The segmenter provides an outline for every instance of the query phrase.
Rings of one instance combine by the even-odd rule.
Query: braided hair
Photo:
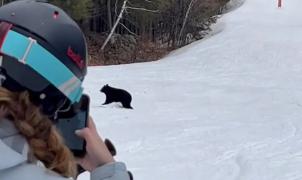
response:
[[[65,146],[62,139],[60,135],[50,120],[46,116],[42,114],[40,108],[34,105],[30,100],[29,94],[27,91],[16,93],[8,90],[0,86],[0,108],[2,112],[0,115],[4,116],[8,119],[12,121],[16,127],[20,132],[26,139],[30,147],[30,151],[34,156],[36,158],[43,163],[45,167],[56,172],[65,177],[75,177],[77,172],[76,171],[76,164],[73,156],[69,149]]]

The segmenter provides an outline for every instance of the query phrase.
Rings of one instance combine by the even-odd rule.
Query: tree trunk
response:
[[[192,8],[195,1],[196,0],[191,0],[191,1],[186,12],[186,14],[183,21],[182,27],[179,34],[178,38],[177,42],[178,40],[178,45],[182,44],[181,43],[180,41],[181,41],[182,34],[186,24],[189,14]]]
[[[112,28],[112,20],[111,5],[111,0],[107,0],[107,12],[108,20],[109,28],[109,32]]]
[[[111,30],[111,31],[104,43],[101,48],[102,52],[106,46],[111,38],[113,34],[114,33],[116,28],[120,21],[123,16],[124,12],[126,8],[126,3],[127,5],[128,0],[124,0],[124,2],[119,15],[118,18],[115,23],[112,29]]]

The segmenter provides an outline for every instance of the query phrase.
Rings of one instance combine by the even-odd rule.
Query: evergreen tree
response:
[[[49,2],[58,6],[65,10],[71,17],[77,21],[83,20],[89,17],[90,15],[90,11],[88,11],[92,8],[92,4],[93,5],[91,0],[49,0]]]

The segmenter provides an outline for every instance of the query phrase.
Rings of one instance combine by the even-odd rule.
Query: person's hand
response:
[[[88,122],[88,126],[85,128],[80,130],[76,130],[76,134],[80,137],[86,140],[86,155],[82,158],[78,158],[76,162],[86,170],[91,172],[92,171],[96,168],[100,166],[104,165],[108,163],[114,162],[114,159],[109,151],[101,137],[98,134],[95,125],[91,117],[90,117]]]

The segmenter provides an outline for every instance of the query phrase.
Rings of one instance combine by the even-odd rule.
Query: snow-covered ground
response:
[[[91,113],[95,120],[100,133],[114,142],[118,150],[117,160],[124,161],[135,176],[135,180],[302,180],[302,30],[302,0],[284,1],[283,8],[277,9],[277,0],[247,0],[241,7],[223,16],[214,27],[217,33],[211,37],[192,44],[174,52],[162,60],[155,62],[127,65],[90,68],[85,84],[86,90],[92,97],[91,108]],[[107,106],[102,106],[105,96],[98,91],[105,84],[128,90],[132,94],[134,110],[125,110],[114,104]],[[89,180],[89,173],[81,175],[80,180]]]

